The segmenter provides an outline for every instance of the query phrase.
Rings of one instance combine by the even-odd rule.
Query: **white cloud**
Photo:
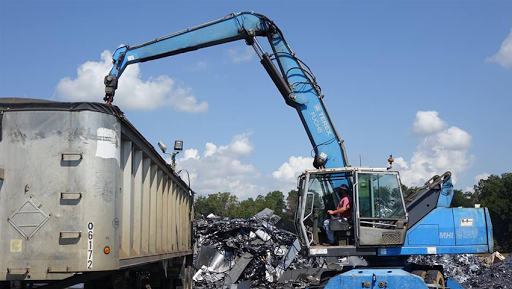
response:
[[[249,155],[252,151],[253,147],[248,138],[252,133],[253,132],[249,132],[234,136],[231,143],[230,142],[229,148],[231,151],[237,155],[242,156]]]
[[[197,149],[186,149],[184,153],[183,160],[194,159],[199,159],[200,157]]]
[[[177,86],[174,80],[166,75],[162,75],[145,81],[141,80],[141,73],[139,64],[134,64],[127,67],[120,79],[114,102],[123,109],[149,110],[159,108],[163,106],[169,106],[179,111],[194,113],[198,113],[207,111],[209,105],[205,102],[198,103],[191,88]],[[86,62],[80,65],[77,70],[77,77],[74,79],[67,77],[60,80],[55,91],[55,97],[61,100],[70,101],[88,101],[101,102],[104,95],[104,86],[103,82],[104,78],[112,68],[111,59],[112,53],[106,49],[101,55],[101,61],[97,62],[91,61]]]
[[[416,118],[412,130],[413,133],[422,134],[431,134],[443,130],[447,125],[445,121],[441,120],[438,116],[438,111],[418,111],[416,114]]]
[[[307,169],[313,169],[312,162],[313,164],[313,158],[309,157],[300,157],[291,156],[288,161],[282,164],[278,169],[271,174],[276,179],[284,181],[292,182],[296,181],[299,174],[303,172]]]
[[[484,172],[480,174],[479,174],[474,177],[475,183],[475,185],[479,183],[480,180],[487,180],[490,175],[490,174]],[[468,186],[467,188],[466,186],[465,192],[474,192],[474,186]]]
[[[401,174],[403,183],[409,186],[422,186],[428,179],[437,174],[441,174],[447,171],[451,171],[455,183],[458,174],[465,171],[470,168],[473,162],[474,156],[468,153],[472,140],[471,135],[465,131],[455,126],[448,127],[447,123],[438,117],[438,112],[434,111],[418,111],[413,127],[413,132],[417,132],[419,144],[410,160],[406,161],[402,156],[395,159],[395,164]]]
[[[480,180],[487,180],[490,175],[489,173],[484,172],[476,176],[475,177],[474,179],[477,184]]]
[[[431,145],[441,149],[462,150],[468,149],[471,145],[472,139],[471,135],[465,131],[457,127],[453,126],[445,130],[438,133],[434,138],[430,137]]]
[[[263,174],[252,164],[244,162],[242,158],[251,155],[255,148],[250,140],[252,133],[250,131],[233,136],[230,142],[224,145],[217,145],[211,142],[206,143],[203,151],[193,148],[185,150],[182,156],[177,161],[177,170],[184,169],[188,171],[190,176],[192,189],[197,193],[203,195],[220,192],[229,192],[237,196],[241,200],[251,197],[255,198],[258,195],[264,195],[271,191],[278,190],[282,191],[286,195],[291,190],[296,189],[296,184],[298,175],[307,169],[313,169],[312,165],[313,159],[309,157],[292,156],[276,170],[270,174]],[[187,181],[187,177],[181,174],[182,178]]]
[[[213,155],[217,150],[217,146],[215,144],[207,142],[205,146],[206,148],[204,153],[204,157],[207,157]]]
[[[512,66],[512,27],[510,33],[505,39],[501,45],[500,49],[496,54],[491,57],[486,58],[487,63],[488,62],[494,62],[499,64],[505,68],[511,68]]]
[[[177,161],[177,170],[182,169],[186,169],[190,174],[192,189],[198,193],[203,194],[208,194],[220,192],[230,192],[236,195],[241,199],[267,193],[266,189],[257,184],[261,182],[262,176],[252,164],[242,162],[239,158],[244,156],[248,156],[253,150],[253,146],[249,140],[251,132],[247,132],[234,136],[228,145],[218,146],[210,142],[206,143],[204,151],[201,155],[197,149],[189,149],[185,151],[184,156]]]
[[[277,189],[282,191],[285,194],[291,190],[296,189],[297,180],[298,176],[302,173],[307,169],[314,169],[313,164],[313,158],[309,157],[300,157],[291,156],[288,161],[282,164],[277,170],[272,173],[272,177],[274,178]]]
[[[399,158],[395,158],[394,161],[395,165],[396,165],[400,168],[407,170],[409,169],[409,165],[408,165],[407,161],[406,161],[401,157],[397,157]]]
[[[247,47],[238,47],[227,50],[227,54],[233,63],[237,64],[241,62],[243,62],[250,61],[253,57],[255,53],[251,47],[249,46],[245,46]]]

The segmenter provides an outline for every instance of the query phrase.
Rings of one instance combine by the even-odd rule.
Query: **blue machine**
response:
[[[359,268],[351,270],[350,266],[341,268],[338,275],[330,279],[325,288],[426,288],[425,286],[436,288],[459,288],[455,280],[444,280],[442,267],[430,267],[407,263],[407,257],[414,255],[485,253],[493,251],[492,226],[488,208],[454,208],[450,207],[453,196],[453,187],[450,173],[433,177],[425,186],[403,200],[403,203],[399,202],[401,193],[398,173],[383,169],[357,168],[348,167],[320,171],[316,170],[308,171],[300,177],[299,198],[299,209],[296,215],[296,225],[300,241],[306,253],[311,256],[363,256],[367,261],[364,269]],[[317,219],[313,217],[315,198],[324,199],[332,194],[336,179],[349,178],[353,184],[354,207],[353,220],[340,229],[330,228],[339,234],[340,243],[336,246],[317,246],[319,236],[315,236],[315,229],[309,231],[308,227],[315,227]],[[417,284],[418,280],[423,282],[422,287]]]
[[[438,284],[432,283],[425,283],[425,280],[420,277],[400,269],[354,269],[341,274],[331,279],[324,289],[342,289],[365,288],[378,289],[385,288],[389,289],[410,288],[426,288],[426,286],[439,289]],[[464,288],[453,279],[448,279],[441,288],[462,289]],[[431,280],[435,282],[435,278]]]
[[[349,166],[343,143],[332,123],[323,101],[323,96],[314,76],[308,66],[298,58],[288,45],[281,31],[273,22],[261,14],[244,12],[229,15],[221,19],[175,33],[135,46],[120,46],[113,55],[113,68],[105,78],[105,101],[109,104],[113,102],[119,79],[128,65],[157,59],[237,40],[243,40],[253,47],[262,64],[288,105],[296,109],[307,133],[315,152],[314,165],[317,170],[309,171],[299,177],[299,190],[298,207],[295,217],[295,225],[302,250],[306,255],[331,257],[352,256],[365,256],[368,260],[368,267],[342,270],[328,282],[326,288],[424,288],[428,286],[457,288],[458,284],[452,280],[444,281],[442,268],[415,267],[405,263],[407,255],[475,253],[493,252],[492,226],[487,208],[450,208],[453,192],[450,172],[434,177],[422,188],[407,198],[403,198],[399,173],[386,169],[358,168]],[[335,189],[341,184],[352,186],[352,195],[354,199],[352,220],[330,228],[337,233],[338,246],[317,246],[326,234],[317,228],[325,219],[325,211],[335,208],[341,197]],[[267,54],[256,40],[258,36],[267,38],[272,52]]]

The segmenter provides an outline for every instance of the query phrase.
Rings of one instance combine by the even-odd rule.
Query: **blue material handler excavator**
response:
[[[442,266],[424,266],[408,263],[407,258],[413,255],[482,253],[493,252],[492,224],[487,208],[454,208],[450,207],[454,192],[450,172],[434,176],[418,191],[404,197],[398,172],[391,170],[392,157],[388,168],[353,167],[349,165],[343,142],[336,130],[326,109],[320,87],[308,66],[296,56],[287,43],[281,31],[273,22],[263,15],[251,12],[241,12],[134,46],[123,45],[116,50],[113,56],[113,68],[105,78],[105,102],[109,104],[113,102],[119,79],[128,65],[157,59],[229,42],[243,40],[254,49],[265,69],[288,105],[296,109],[313,147],[315,170],[308,170],[298,178],[298,204],[294,222],[301,254],[309,256],[335,257],[339,258],[359,256],[365,259],[364,265],[338,267],[330,272],[332,276],[324,288],[462,288],[454,279],[445,279]],[[328,218],[327,210],[335,209],[341,198],[340,192],[336,189],[343,183],[351,189],[350,195],[353,201],[351,216],[348,220],[333,219],[328,223],[336,238],[336,244],[331,246],[321,246],[327,235],[320,225]],[[272,50],[268,54],[258,42],[257,37],[266,37]]]

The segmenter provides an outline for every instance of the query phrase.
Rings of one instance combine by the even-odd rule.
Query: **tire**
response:
[[[426,273],[425,279],[425,283],[428,285],[429,284],[438,285],[435,287],[432,288],[446,288],[445,286],[445,282],[443,274],[440,271],[436,270],[428,270]]]
[[[418,276],[423,280],[425,280],[426,274],[427,272],[423,270],[415,270],[410,273],[417,276]]]

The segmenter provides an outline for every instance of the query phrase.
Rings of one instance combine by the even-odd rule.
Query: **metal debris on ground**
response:
[[[499,289],[512,288],[512,255],[502,261],[495,263],[490,266],[487,259],[492,258],[492,262],[502,259],[503,256],[496,251],[491,256],[481,260],[475,255],[470,254],[452,255],[437,255],[415,256],[409,258],[409,261],[421,265],[443,265],[444,269],[445,278],[452,278],[461,283],[463,287],[467,289],[486,288],[497,288]]]
[[[410,257],[408,261],[414,263],[421,265],[442,265],[444,269],[444,274],[446,278],[452,278],[461,283],[465,282],[481,272],[485,268],[485,264],[480,261],[476,255],[470,254],[460,254],[458,255],[419,255]]]
[[[502,261],[494,264],[482,271],[478,274],[472,278],[468,280],[462,284],[464,288],[469,289],[484,288],[503,289],[512,288],[512,255],[511,255]]]
[[[197,270],[193,278],[195,282],[196,288],[245,288],[249,284],[251,288],[280,288],[278,281],[288,267],[293,269],[319,267],[322,258],[306,258],[296,254],[300,248],[296,248],[298,244],[295,234],[276,227],[276,223],[281,219],[270,209],[266,209],[249,219],[240,219],[214,218],[198,219],[194,222],[196,243],[195,265]]]
[[[505,258],[502,254],[497,251],[493,253],[488,257],[484,259],[486,260],[484,260],[488,265],[492,265],[492,264],[500,262],[504,260],[505,260]]]

